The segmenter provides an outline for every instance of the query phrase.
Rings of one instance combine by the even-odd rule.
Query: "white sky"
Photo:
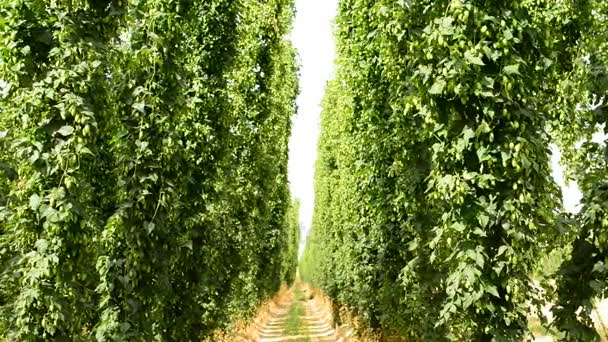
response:
[[[558,146],[551,143],[550,148],[552,154],[551,159],[552,175],[556,182],[560,187],[562,191],[564,209],[568,212],[573,213],[577,213],[581,210],[580,203],[583,194],[580,191],[576,182],[572,181],[566,184],[563,175],[563,169],[560,164],[561,152]]]
[[[303,247],[311,225],[314,202],[314,173],[319,132],[320,105],[324,94],[326,82],[333,77],[335,53],[335,46],[333,36],[333,21],[337,11],[337,0],[296,0],[296,16],[293,30],[290,37],[299,54],[300,74],[300,94],[297,100],[298,112],[293,121],[292,134],[290,142],[289,163],[289,174],[290,186],[292,195],[301,201],[300,217],[301,227],[301,247]]]

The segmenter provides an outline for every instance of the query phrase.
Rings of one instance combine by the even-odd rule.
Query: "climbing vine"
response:
[[[328,86],[322,121],[322,132],[316,178],[316,206],[312,232],[302,262],[303,275],[339,301],[354,308],[370,325],[398,335],[431,340],[520,340],[526,334],[532,286],[530,275],[539,258],[560,243],[556,212],[560,205],[559,192],[550,175],[548,147],[552,139],[546,128],[552,123],[560,87],[556,81],[571,69],[571,51],[577,38],[578,8],[571,1],[385,1],[341,0],[337,34],[339,50],[337,79]]]
[[[585,14],[585,25],[582,26],[580,42],[573,50],[573,68],[569,75],[560,82],[562,89],[562,106],[567,109],[557,115],[552,132],[556,137],[556,141],[563,152],[562,162],[568,179],[576,181],[582,193],[581,211],[574,216],[575,235],[571,247],[571,254],[564,262],[558,274],[558,304],[554,309],[556,317],[555,326],[565,334],[564,340],[579,341],[594,341],[599,339],[591,319],[591,314],[595,307],[595,301],[604,298],[607,286],[607,272],[605,265],[608,261],[608,237],[605,232],[608,227],[608,183],[606,183],[608,154],[606,135],[606,98],[608,94],[608,37],[606,33],[606,25],[608,21],[608,4],[601,1],[589,1],[579,9]]]
[[[0,143],[1,189],[0,206],[0,334],[19,340],[42,340],[76,338],[119,341],[142,339],[194,340],[206,336],[212,329],[225,328],[234,320],[249,317],[257,304],[279,288],[281,281],[293,279],[296,242],[287,183],[287,142],[297,89],[294,50],[284,39],[293,16],[292,2],[280,0],[261,3],[253,1],[59,1],[47,2],[22,0],[1,3],[0,86]]]

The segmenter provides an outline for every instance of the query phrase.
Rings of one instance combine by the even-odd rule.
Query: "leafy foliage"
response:
[[[559,192],[550,175],[548,146],[552,139],[546,129],[554,120],[555,115],[562,112],[556,99],[561,91],[558,80],[572,69],[572,51],[580,34],[575,29],[581,22],[580,2],[560,1],[389,1],[341,0],[338,21],[338,77],[327,86],[316,176],[316,205],[312,231],[301,264],[303,277],[326,290],[333,298],[356,309],[372,325],[390,333],[428,340],[517,341],[526,334],[531,295],[535,288],[529,278],[539,258],[564,242],[556,214],[560,206]]]
[[[605,102],[608,95],[608,37],[606,29],[608,22],[608,4],[603,1],[590,1],[579,9],[585,14],[585,23],[582,25],[580,43],[573,49],[574,67],[568,76],[561,81],[563,106],[571,110],[556,116],[553,130],[563,154],[562,162],[565,166],[568,178],[576,181],[583,194],[581,211],[575,217],[575,232],[571,255],[564,263],[559,273],[558,291],[559,299],[555,312],[557,318],[555,324],[559,329],[566,333],[565,340],[578,341],[594,341],[600,339],[593,328],[590,315],[594,307],[594,299],[605,297],[608,286],[608,270],[604,267],[608,261],[608,185],[608,150],[605,136],[608,132],[607,127],[607,106]],[[583,309],[579,315],[579,308]]]
[[[282,247],[283,263],[281,269],[283,272],[281,278],[285,283],[290,284],[294,283],[296,276],[296,272],[298,265],[298,256],[300,240],[300,227],[299,218],[300,202],[296,199],[292,204],[288,210],[287,217],[287,234],[282,234],[283,240],[280,245]]]
[[[19,340],[52,340],[71,339],[124,341],[133,339],[194,340],[239,318],[247,318],[261,300],[277,290],[282,280],[293,280],[296,240],[287,184],[287,145],[297,86],[294,49],[283,38],[290,26],[293,10],[291,1],[141,1],[46,1],[20,0],[1,3],[0,90],[1,165],[8,177],[0,177],[0,267],[0,332]]]

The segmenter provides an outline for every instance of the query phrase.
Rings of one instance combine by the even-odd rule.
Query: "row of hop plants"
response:
[[[295,52],[285,38],[293,17],[292,0],[251,1],[131,0],[15,0],[0,3],[0,187],[0,336],[19,341],[72,340],[76,341],[201,340],[213,330],[226,328],[234,321],[251,317],[257,305],[294,277],[298,234],[297,214],[290,201],[287,178],[287,149],[297,87]]]
[[[326,86],[315,179],[315,207],[312,228],[300,265],[302,277],[357,313],[370,327],[414,340],[519,341],[529,334],[528,320],[543,304],[552,303],[555,320],[542,322],[564,340],[591,341],[599,338],[590,319],[594,301],[606,292],[608,157],[606,138],[606,110],[608,54],[608,6],[605,1],[535,0],[512,1],[340,0],[336,31],[338,48],[336,77]],[[564,211],[560,191],[551,174],[549,147],[555,143],[563,152],[561,161],[567,178],[578,182],[583,194],[581,213],[574,215]],[[531,277],[553,250],[565,251],[557,271],[535,281]]]

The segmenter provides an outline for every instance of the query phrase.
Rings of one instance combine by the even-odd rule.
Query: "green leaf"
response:
[[[482,227],[487,227],[487,226],[489,222],[489,217],[486,215],[482,213],[483,214],[479,214],[478,217],[477,216],[479,222]]]
[[[488,124],[485,120],[482,120],[482,121],[479,125],[476,130],[476,134],[477,136],[481,136],[482,134],[486,134],[492,132],[492,130]]]
[[[155,228],[157,226],[152,222],[147,222],[143,224],[148,234],[151,234]]]
[[[494,93],[490,91],[476,91],[475,94],[486,98],[495,97]]]
[[[594,265],[592,272],[603,273],[607,272],[606,271],[606,268],[603,262],[601,260]]]
[[[485,287],[485,291],[488,293],[489,293],[498,298],[500,298],[499,294],[496,287],[492,285],[488,285]]]
[[[71,126],[63,126],[56,132],[58,133],[65,137],[69,136],[74,133],[74,128]]]
[[[489,59],[495,62],[500,58],[500,52],[487,46],[484,46],[483,49],[485,56]]]
[[[39,208],[42,200],[38,194],[33,194],[30,198],[29,200],[30,208],[35,211]]]
[[[484,255],[480,252],[478,250],[475,254],[475,260],[477,265],[481,268],[485,267],[484,266],[485,260]]]
[[[190,240],[183,243],[181,247],[187,248],[191,250],[193,249],[193,242]]]
[[[460,222],[456,222],[452,224],[451,228],[457,231],[458,232],[463,232],[466,228],[466,226]]]
[[[444,88],[446,84],[446,81],[442,79],[437,79],[439,80],[436,80],[429,90],[429,93],[434,95],[438,95],[442,94]]]
[[[57,215],[57,210],[51,207],[46,205],[42,205],[41,207],[42,217],[46,218],[50,220],[51,219]]]
[[[489,153],[488,154],[488,149],[485,147],[483,146],[478,149],[477,149],[476,153],[478,157],[480,163],[481,163],[487,160],[491,160],[491,157]]]
[[[89,148],[85,147],[81,147],[80,149],[79,147],[79,152],[82,154],[87,154],[93,156],[94,156],[94,154]]]
[[[442,35],[451,35],[455,32],[454,31],[452,23],[453,23],[453,18],[448,16],[449,17],[445,17],[440,20],[441,25],[439,26],[439,30]]]
[[[508,75],[510,75],[515,74],[520,75],[519,69],[519,65],[508,65],[503,68],[503,72]]]
[[[31,165],[35,164],[39,159],[40,157],[40,152],[38,151],[34,151],[30,157],[28,159]]]
[[[510,247],[505,245],[503,245],[499,247],[498,252],[496,255],[497,257],[501,255],[506,251],[511,248]]]
[[[140,112],[144,114],[146,113],[145,108],[145,104],[143,103],[136,103],[132,105],[133,108]]]
[[[475,132],[469,127],[465,127],[463,130],[463,139],[468,143],[471,139],[475,137]]]
[[[464,53],[465,60],[469,63],[468,64],[478,65],[482,66],[485,65],[481,59],[481,58],[475,55],[469,50]]]
[[[48,241],[44,239],[40,239],[35,242],[35,246],[39,252],[43,252],[47,250],[48,246]]]
[[[487,233],[483,230],[480,228],[476,228],[473,232],[474,234],[482,237],[486,237],[487,235]]]
[[[493,267],[494,272],[499,276],[502,271],[504,267],[504,263],[498,263],[497,265]]]

